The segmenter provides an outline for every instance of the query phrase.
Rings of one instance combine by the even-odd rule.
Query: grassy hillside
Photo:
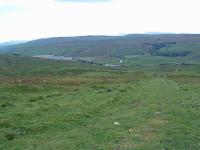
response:
[[[142,150],[169,149],[186,150],[190,149],[195,150],[199,150],[199,102],[198,102],[200,87],[192,85],[182,85],[175,82],[164,79],[154,78],[156,79],[139,81],[129,80],[128,83],[124,81],[118,82],[118,80],[111,82],[105,84],[103,79],[98,79],[98,85],[94,82],[86,80],[87,84],[79,83],[77,79],[71,79],[71,83],[66,78],[61,82],[57,81],[45,83],[31,83],[21,84],[1,85],[0,92],[1,90],[1,117],[0,148],[3,149],[57,149],[69,149],[73,150],[80,149],[86,150],[91,149],[135,149]],[[119,122],[119,125],[114,125],[114,122]],[[165,89],[164,93],[162,89]]]
[[[12,46],[7,46],[0,48],[0,52],[9,53],[13,53],[27,55],[45,55],[49,54],[70,56],[75,57],[121,57],[129,55],[140,55],[147,54],[159,56],[172,57],[183,57],[188,56],[186,57],[192,58],[199,59],[200,55],[200,35],[179,34],[149,35],[137,34],[133,35],[119,36],[94,36],[72,37],[63,37],[57,38],[41,39],[25,43]]]
[[[125,66],[119,69],[105,68],[101,66],[84,63],[64,61],[53,61],[27,57],[2,55],[0,59],[0,150],[14,149],[41,150],[57,149],[84,150],[96,149],[103,150],[133,150],[166,150],[170,149],[183,150],[199,150],[200,146],[200,119],[200,105],[199,101],[200,93],[200,78],[199,74],[200,68],[200,64],[180,65],[177,71],[177,65],[168,63],[164,65],[159,61],[163,57],[155,58],[145,57],[134,59]],[[141,66],[137,66],[140,62],[144,62]],[[166,62],[172,61],[167,59]]]
[[[109,70],[106,68],[101,67],[103,66],[92,64],[84,63],[76,61],[77,62],[71,61],[66,61],[52,60],[36,58],[28,57],[24,56],[8,55],[0,55],[0,77],[28,77],[55,76],[66,76],[64,75],[73,76],[80,75],[89,72],[101,72],[103,73],[107,71],[112,73],[113,71],[117,72],[114,70]]]

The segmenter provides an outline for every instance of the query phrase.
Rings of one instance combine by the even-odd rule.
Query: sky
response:
[[[0,0],[0,42],[15,40],[29,40],[41,38],[64,36],[94,35],[117,35],[135,33],[157,32],[190,33],[200,33],[200,21],[199,17],[200,13],[200,0]]]

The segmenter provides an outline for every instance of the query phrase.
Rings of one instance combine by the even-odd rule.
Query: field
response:
[[[130,59],[125,63],[123,67],[117,68],[105,67],[98,65],[78,62],[45,60],[36,58],[17,56],[2,55],[0,58],[0,150],[52,150],[56,149],[61,150],[164,150],[200,150],[200,90],[200,66],[198,62],[189,64],[184,64],[182,59],[178,60],[179,65],[170,62],[175,61],[171,58],[154,57]],[[119,61],[116,58],[106,63]]]

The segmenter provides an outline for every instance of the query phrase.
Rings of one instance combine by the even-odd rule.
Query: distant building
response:
[[[122,65],[112,64],[106,64],[103,66],[112,67],[120,67]]]

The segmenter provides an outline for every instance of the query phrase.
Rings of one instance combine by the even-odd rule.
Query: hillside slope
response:
[[[104,67],[99,65],[91,64],[75,61],[67,61],[51,60],[38,58],[34,58],[25,56],[5,55],[0,55],[0,79],[4,77],[20,77],[24,78],[26,77],[30,77],[55,76],[71,76],[82,75],[89,72],[96,72],[101,73],[108,72],[112,73],[114,71],[112,70],[108,70],[108,69]]]
[[[186,56],[193,58],[200,58],[200,35],[184,34],[163,34],[159,35],[139,34],[131,34],[133,35],[119,36],[92,36],[70,37],[64,37],[41,39],[32,41],[24,43],[11,46],[5,46],[0,48],[0,52],[5,53],[12,53],[32,56],[35,55],[61,55],[73,57],[86,57],[90,56],[91,57],[120,57],[130,55],[140,55],[147,54],[154,55],[171,57]]]

